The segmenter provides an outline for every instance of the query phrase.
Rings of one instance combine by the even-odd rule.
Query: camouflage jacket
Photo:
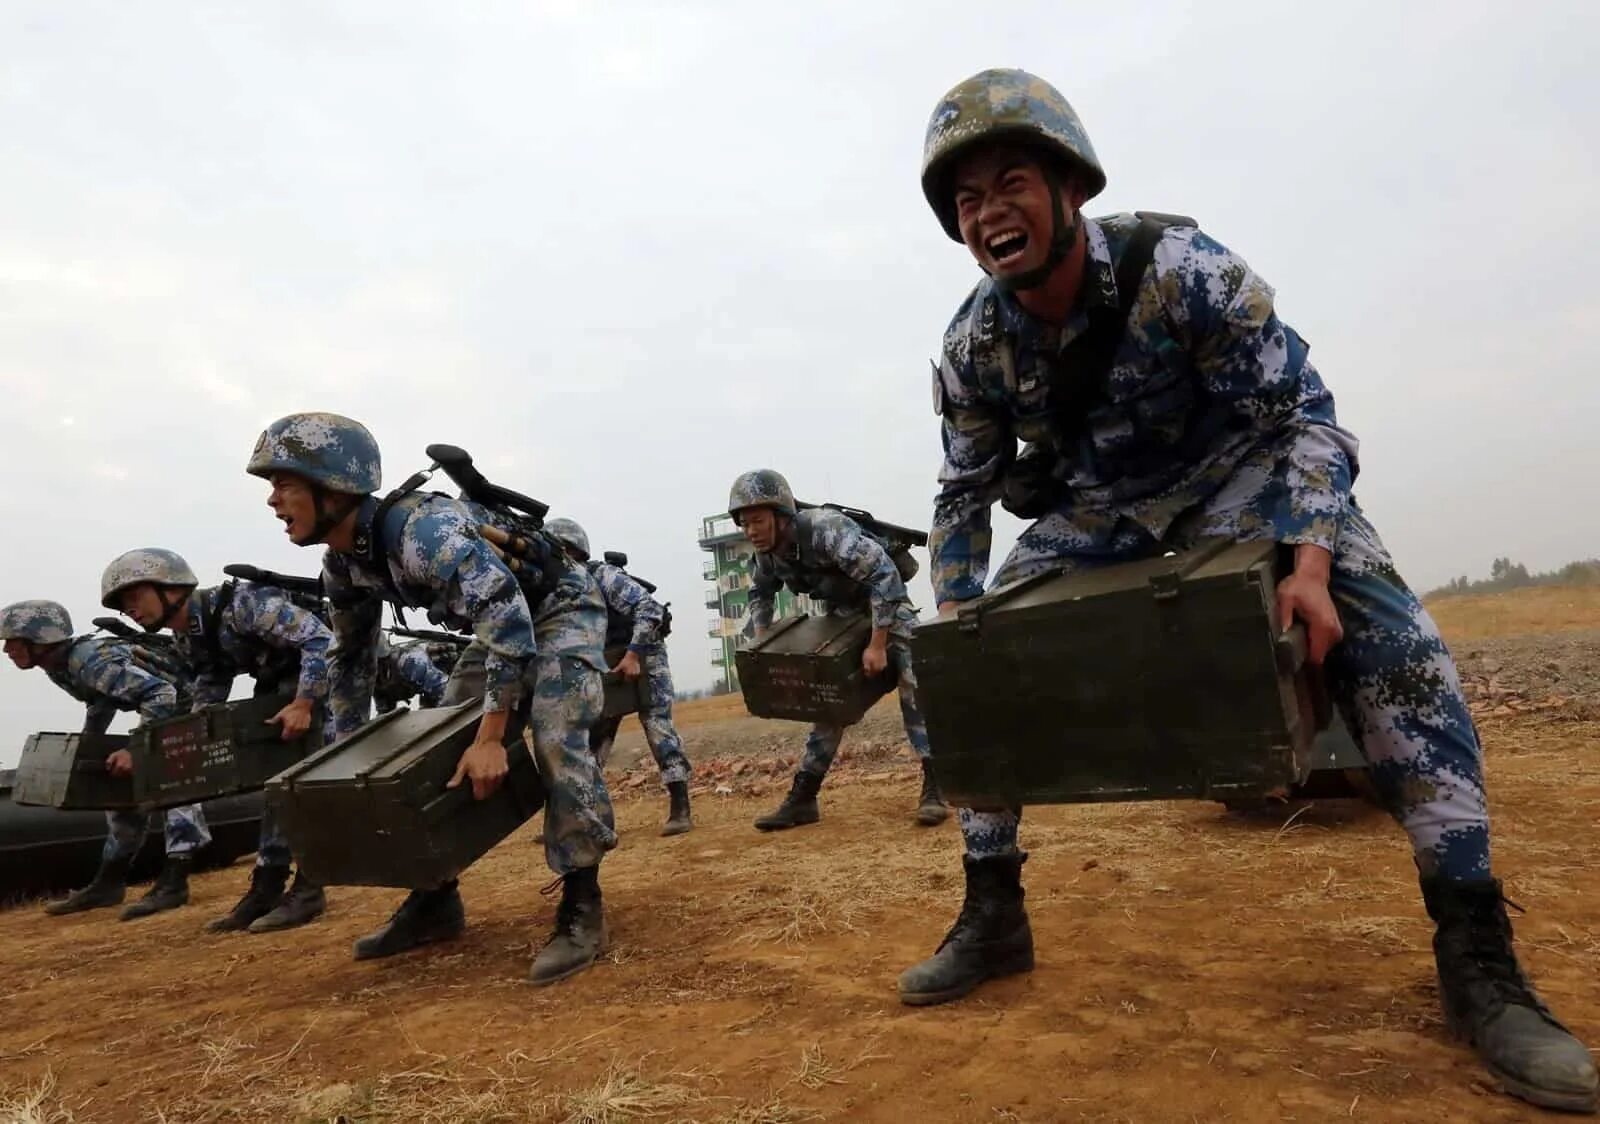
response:
[[[406,605],[425,608],[430,620],[471,634],[486,648],[484,713],[496,713],[513,707],[520,698],[521,680],[536,652],[534,628],[526,600],[513,574],[476,530],[478,521],[463,503],[443,496],[417,493],[403,498],[390,510],[387,528],[371,527],[378,501],[368,498],[358,518],[365,534],[382,535],[385,544],[377,567],[364,558],[328,549],[323,558],[323,589],[331,604],[334,643],[329,655],[329,706],[338,736],[349,734],[368,719],[375,676],[383,597],[395,596]]]
[[[782,586],[825,602],[831,614],[855,613],[870,609],[873,628],[885,628],[901,638],[910,637],[917,618],[900,573],[885,548],[845,514],[827,509],[810,507],[793,516],[783,545],[774,553],[756,553],[752,566],[747,634],[756,635],[772,626],[776,594]]]
[[[118,710],[137,711],[141,720],[145,722],[171,717],[180,712],[180,704],[187,700],[188,684],[179,682],[140,663],[132,646],[116,638],[82,637],[70,641],[65,663],[61,669],[47,671],[49,678],[74,698],[86,704],[84,733],[105,733]]]
[[[232,594],[224,597],[225,586],[196,589],[190,599],[187,615],[174,632],[179,651],[196,671],[194,708],[226,701],[238,674],[247,674],[259,681],[284,682],[291,674],[297,677],[296,697],[317,700],[325,697],[328,689],[328,654],[333,638],[331,630],[313,613],[297,605],[275,588],[241,580],[231,583]]]
[[[1132,215],[1083,221],[1088,255],[1080,305],[1061,329],[1034,318],[987,277],[978,283],[949,324],[934,374],[935,409],[942,417],[944,456],[929,545],[937,601],[969,599],[982,593],[990,559],[990,510],[1015,459],[1019,439],[1047,452],[1050,473],[1061,485],[1055,511],[1067,524],[1065,549],[1093,553],[1130,525],[1141,527],[1155,545],[1179,525],[1193,531],[1333,547],[1357,470],[1357,440],[1337,424],[1332,397],[1309,360],[1307,344],[1274,313],[1273,289],[1240,258],[1203,232],[1181,227],[1165,231],[1141,283],[1128,325],[1104,382],[1087,390],[1087,410],[1075,432],[1060,432],[1046,397],[1052,381],[1075,376],[1059,362],[1060,351],[1088,328],[1090,311],[1118,305],[1113,263],[1137,225]]]
[[[644,586],[620,568],[604,561],[590,560],[587,566],[599,589],[609,613],[616,619],[620,627],[608,630],[605,642],[608,647],[625,641],[630,651],[642,654],[660,646],[659,634],[664,618],[664,607],[650,595]],[[616,634],[625,628],[630,634],[624,638]]]

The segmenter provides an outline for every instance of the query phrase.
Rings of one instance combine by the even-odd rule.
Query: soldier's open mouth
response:
[[[1013,264],[1025,252],[1028,242],[1027,234],[1018,231],[1006,231],[987,239],[986,248],[995,264],[1002,266]]]

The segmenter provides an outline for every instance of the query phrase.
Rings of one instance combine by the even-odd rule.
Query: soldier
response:
[[[110,637],[73,637],[70,617],[64,606],[50,600],[17,601],[0,611],[0,634],[6,654],[19,669],[41,668],[56,685],[87,706],[83,733],[104,734],[118,710],[137,710],[142,722],[172,717],[187,700],[189,685],[173,667],[147,659],[130,642]],[[147,893],[123,909],[120,920],[131,920],[184,905],[188,900],[188,874],[196,852],[212,840],[199,805],[185,805],[165,811],[165,862]],[[50,915],[63,915],[120,904],[124,900],[129,870],[143,842],[149,819],[144,813],[108,811],[108,832],[98,869],[90,883],[44,909]],[[127,750],[118,750],[107,757],[108,772],[123,777],[132,772],[132,758]]]
[[[949,817],[933,773],[926,727],[915,700],[916,684],[908,643],[917,618],[898,568],[884,547],[844,513],[819,507],[798,511],[789,483],[776,471],[763,469],[744,473],[735,480],[730,493],[728,512],[757,552],[752,567],[746,634],[759,641],[772,624],[776,594],[783,586],[825,602],[829,613],[844,616],[870,613],[873,629],[861,662],[865,675],[877,676],[894,666],[907,739],[921,762],[922,782],[915,822],[930,827]],[[820,820],[816,796],[844,736],[842,727],[819,723],[812,727],[790,791],[775,811],[754,821],[760,831],[780,830]]]
[[[982,593],[990,554],[990,507],[997,498],[1032,521],[995,577],[997,586],[1052,568],[1085,567],[1149,555],[1215,535],[1291,546],[1295,566],[1278,590],[1280,620],[1304,622],[1312,664],[1321,665],[1388,807],[1410,836],[1425,909],[1435,923],[1436,973],[1447,1020],[1511,1092],[1539,1105],[1594,1111],[1597,1073],[1587,1052],[1547,1010],[1516,961],[1500,882],[1492,876],[1479,740],[1446,645],[1351,494],[1359,445],[1336,421],[1334,403],[1298,334],[1275,314],[1272,288],[1232,251],[1185,219],[1086,218],[1079,209],[1105,186],[1106,177],[1072,106],[1047,82],[1018,70],[987,70],[960,83],[940,100],[927,126],[922,176],[924,194],[949,238],[965,245],[984,273],[947,328],[932,382],[945,452],[929,544],[940,614]],[[991,976],[1031,969],[1034,951],[1020,884],[1019,809],[962,810],[967,900],[934,956],[902,973],[902,1000],[919,1005],[955,999]]]
[[[333,638],[327,624],[274,587],[237,579],[202,590],[185,558],[167,549],[147,548],[125,552],[106,566],[101,583],[101,603],[128,616],[148,632],[171,629],[178,649],[195,673],[193,710],[228,701],[236,676],[247,673],[253,680],[255,696],[272,695],[295,683],[295,697],[268,721],[280,725],[284,741],[293,740],[309,731],[315,707],[327,694],[327,654]],[[288,840],[281,833],[270,806],[263,805],[257,855],[248,890],[228,913],[207,923],[208,931],[270,932],[307,924],[326,911],[325,891],[298,869],[288,889],[292,857]]]
[[[479,506],[434,493],[412,492],[376,499],[382,473],[378,446],[364,425],[331,413],[298,413],[276,420],[260,435],[246,471],[271,482],[269,505],[296,546],[326,545],[321,581],[331,603],[335,642],[330,655],[330,707],[338,737],[354,731],[368,720],[382,598],[428,608],[430,618],[475,636],[452,672],[445,706],[482,698],[482,716],[473,744],[464,751],[448,787],[469,783],[477,800],[491,796],[509,772],[504,741],[531,726],[534,754],[548,792],[544,831],[546,860],[564,886],[553,934],[534,959],[528,978],[537,985],[553,983],[589,967],[605,947],[606,935],[598,873],[601,860],[617,843],[609,795],[586,741],[602,704],[604,603],[588,572],[553,551],[554,584],[531,610],[518,579],[478,529],[493,518]],[[462,933],[466,919],[456,879],[443,885],[413,891],[385,925],[355,942],[356,959],[388,956]]]
[[[646,675],[646,705],[638,717],[669,797],[669,816],[661,832],[666,837],[692,830],[688,782],[692,771],[672,720],[674,688],[661,632],[666,611],[636,579],[608,561],[591,559],[589,539],[581,526],[571,519],[553,519],[545,528],[564,547],[570,557],[586,566],[604,597],[608,612],[606,649],[627,645],[627,652],[611,670],[632,682]],[[591,748],[609,744],[621,720],[600,721],[591,733]],[[605,754],[602,747],[595,754],[603,766]]]
[[[416,697],[421,708],[432,708],[440,704],[448,684],[448,676],[435,661],[433,645],[423,640],[413,640],[400,645],[391,644],[388,632],[380,631],[378,638],[374,698],[377,714],[387,713],[403,701]]]

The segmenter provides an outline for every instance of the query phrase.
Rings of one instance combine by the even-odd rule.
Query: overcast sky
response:
[[[1357,494],[1414,585],[1426,589],[1507,553],[1537,569],[1600,553],[1591,489],[1600,469],[1591,431],[1600,397],[1591,335],[1600,298],[1593,256],[1600,88],[1590,56],[1600,36],[1600,4],[1284,3],[578,3],[10,4],[0,10],[0,382],[8,463],[0,599],[61,599],[87,632],[104,562],[135,545],[177,548],[209,582],[232,560],[314,574],[320,553],[288,544],[243,465],[263,424],[291,410],[338,410],[368,423],[383,448],[388,485],[421,466],[428,441],[464,444],[494,477],[584,522],[599,549],[624,549],[674,604],[673,673],[684,688],[712,681],[696,529],[744,468],[779,467],[804,499],[844,501],[913,526],[928,524],[940,453],[927,364],[977,268],[937,227],[916,182],[924,124],[945,89],[984,66],[1024,66],[1056,82],[1081,113],[1110,179],[1090,214],[1143,208],[1188,213],[1267,278],[1362,444]],[[77,729],[82,709],[43,678],[0,665],[0,764],[36,729]],[[997,562],[1019,526],[998,512]],[[933,611],[925,572],[912,586],[920,609]]]

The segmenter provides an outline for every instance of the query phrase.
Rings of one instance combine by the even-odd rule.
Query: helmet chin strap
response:
[[[158,597],[163,605],[164,611],[161,617],[153,624],[145,627],[146,633],[155,633],[166,627],[185,605],[188,597],[187,591],[175,601],[169,599],[167,595],[168,587],[158,587]]]
[[[1045,259],[1037,266],[1018,275],[996,279],[996,284],[1003,290],[1013,292],[1034,289],[1045,284],[1058,266],[1064,262],[1076,243],[1082,218],[1076,211],[1070,225],[1066,220],[1062,203],[1062,186],[1054,171],[1047,167],[1042,172],[1052,200],[1052,231],[1050,244]]]
[[[330,531],[352,511],[359,507],[362,497],[354,497],[353,502],[345,504],[340,511],[329,511],[330,506],[327,501],[329,493],[320,484],[312,484],[311,491],[317,517],[312,529],[311,535],[304,545],[309,545],[323,542]]]

